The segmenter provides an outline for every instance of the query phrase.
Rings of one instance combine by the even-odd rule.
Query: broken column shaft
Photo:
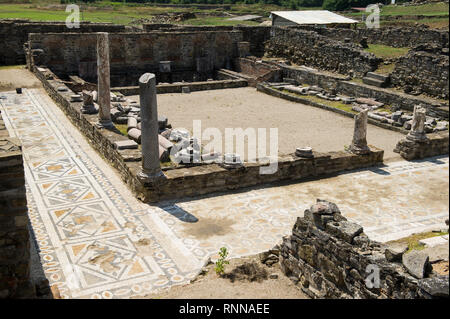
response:
[[[355,115],[355,123],[353,139],[350,149],[351,152],[358,155],[362,155],[370,153],[370,150],[367,144],[366,136],[367,134],[367,126],[368,110],[365,110]]]
[[[101,128],[109,128],[114,126],[111,120],[110,109],[110,74],[109,51],[109,44],[108,33],[104,32],[98,32],[97,35],[97,73],[98,93],[99,115],[99,120],[97,126]]]
[[[159,147],[160,149],[158,136],[159,130],[157,110],[156,85],[156,79],[154,74],[146,73],[139,78],[141,114],[141,129],[142,133],[141,137],[142,157],[142,171],[138,174],[139,178],[145,182],[149,182],[157,178],[164,176],[160,168]]]
[[[425,108],[424,108],[419,105],[415,105],[414,108],[413,118],[412,122],[411,129],[406,138],[411,141],[418,142],[427,140],[427,138],[425,132],[426,110]]]

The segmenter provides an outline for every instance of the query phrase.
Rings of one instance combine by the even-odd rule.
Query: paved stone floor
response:
[[[222,245],[228,247],[232,257],[258,253],[277,244],[283,235],[289,234],[296,218],[318,198],[334,201],[346,217],[361,224],[372,239],[386,241],[401,238],[413,233],[444,227],[444,220],[449,216],[449,169],[447,156],[412,162],[400,161],[390,163],[383,167],[355,171],[321,180],[246,190],[232,194],[223,194],[151,206],[137,201],[121,181],[115,171],[98,155],[42,89],[26,89],[21,96],[13,92],[1,93],[8,98],[0,101],[3,116],[10,132],[22,140],[24,157],[30,220],[45,274],[51,285],[56,285],[64,298],[124,298],[187,281],[197,273],[207,256],[213,256]]]

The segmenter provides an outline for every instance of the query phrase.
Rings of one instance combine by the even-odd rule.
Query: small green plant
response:
[[[226,247],[221,247],[219,251],[219,254],[220,258],[216,261],[215,266],[215,270],[218,275],[220,275],[224,273],[224,266],[230,262],[226,260],[226,259],[228,255],[228,252]]]

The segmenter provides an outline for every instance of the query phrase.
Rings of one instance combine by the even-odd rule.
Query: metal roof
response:
[[[289,20],[298,24],[315,24],[352,23],[358,23],[358,21],[344,17],[342,16],[326,10],[305,10],[303,11],[277,11],[271,12],[271,16],[276,15],[288,20]]]

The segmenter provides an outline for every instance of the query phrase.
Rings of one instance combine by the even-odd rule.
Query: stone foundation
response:
[[[368,72],[376,70],[381,59],[370,53],[366,52],[360,47],[351,43],[345,43],[322,36],[315,32],[298,29],[291,29],[284,27],[272,27],[270,40],[266,42],[266,55],[270,57],[284,58],[298,65],[305,65],[343,74],[353,74],[361,77]]]
[[[422,159],[428,157],[436,156],[440,155],[449,154],[449,132],[439,133],[427,134],[427,140],[419,142],[417,141],[412,141],[407,139],[403,139],[398,142],[394,151],[398,153],[407,160]]]
[[[29,222],[27,204],[23,160],[20,142],[17,139],[9,137],[0,113],[0,216],[0,298],[32,298],[36,295],[35,289],[30,280],[30,241],[28,227]]]
[[[363,228],[357,224],[349,222],[343,217],[335,204],[319,200],[309,210],[305,210],[304,217],[298,217],[291,235],[284,237],[280,249],[280,262],[282,270],[289,277],[307,294],[312,298],[332,298],[397,299],[448,297],[448,276],[418,279],[409,274],[406,268],[399,262],[391,262],[386,259],[386,247],[378,242],[371,241],[363,232]],[[379,287],[374,280],[370,280],[370,275],[376,275],[376,270],[379,270]],[[446,287],[435,289],[446,282]]]
[[[114,142],[129,139],[116,131],[102,130],[96,128],[97,116],[80,113],[81,102],[70,102],[70,95],[74,94],[69,90],[65,92],[58,92],[57,87],[64,85],[60,80],[53,75],[49,77],[48,70],[47,77],[35,67],[35,72],[50,96],[61,108],[86,137],[95,150],[117,169],[122,179],[126,183],[139,199],[150,202],[200,195],[281,181],[290,181],[329,175],[348,170],[370,167],[382,163],[384,151],[372,146],[369,154],[360,156],[345,152],[314,153],[314,158],[302,158],[291,155],[280,156],[278,160],[278,171],[274,174],[260,174],[261,163],[246,163],[240,168],[228,170],[216,164],[207,164],[196,166],[163,169],[165,176],[158,184],[142,184],[137,177],[142,167],[142,157],[140,151],[127,149],[119,150],[114,147]]]
[[[347,77],[323,72],[304,67],[294,67],[278,63],[277,64],[282,70],[283,77],[294,79],[303,84],[316,85],[328,90],[336,90],[336,94],[341,94],[349,96],[374,98],[376,100],[393,107],[409,111],[413,111],[415,105],[419,104],[426,108],[428,116],[441,117],[445,119],[449,119],[449,108],[448,104],[442,104],[436,100],[422,98],[388,89],[375,87],[360,83],[352,82]]]

